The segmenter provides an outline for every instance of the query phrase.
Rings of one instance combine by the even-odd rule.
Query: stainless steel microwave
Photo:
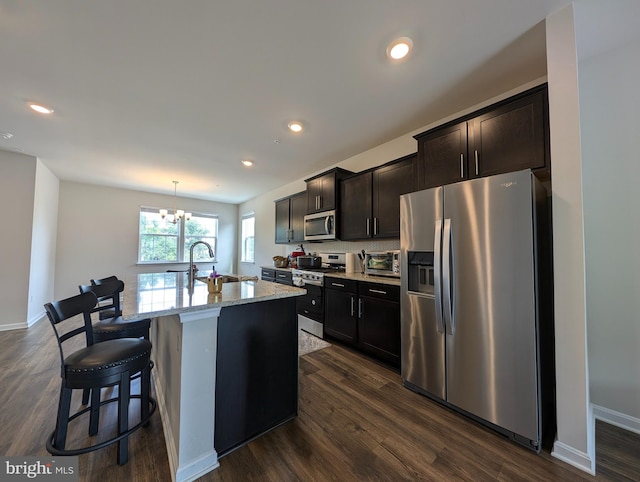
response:
[[[369,252],[365,253],[364,268],[365,274],[374,275],[385,276],[400,277],[400,250],[391,250],[393,251],[377,252]]]
[[[306,215],[304,218],[304,237],[305,241],[322,240],[329,240],[336,239],[336,215],[335,210]]]

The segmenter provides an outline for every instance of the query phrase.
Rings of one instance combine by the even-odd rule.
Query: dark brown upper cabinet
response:
[[[306,210],[307,214],[338,209],[338,182],[345,177],[353,173],[340,168],[334,168],[334,169],[305,180],[307,189],[307,206]]]
[[[546,92],[539,91],[496,108],[469,121],[469,163],[470,177],[481,177],[529,168],[534,169],[544,169],[546,165],[545,142],[548,123],[545,125]]]
[[[541,180],[545,181],[550,179],[548,105],[548,92],[545,84],[469,115],[418,135],[414,137],[418,142],[418,164],[417,168],[418,190],[447,184],[463,180],[531,168]]]
[[[288,197],[275,201],[275,244],[282,244],[295,243],[304,241],[304,216],[306,212],[307,204],[307,193],[304,191]]]
[[[340,206],[341,240],[352,240],[372,238],[399,238],[400,232],[400,195],[410,192],[415,191],[415,178],[414,174],[416,158],[416,154],[412,154],[378,167],[347,178],[341,181],[340,186],[341,208]]]
[[[417,137],[418,145],[417,182],[420,189],[428,188],[456,182],[467,178],[467,121],[446,127],[438,128],[428,132],[423,136]]]

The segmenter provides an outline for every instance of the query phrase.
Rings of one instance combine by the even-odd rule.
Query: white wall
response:
[[[550,133],[551,149],[553,220],[554,292],[556,363],[557,437],[552,455],[587,471],[595,473],[595,456],[594,435],[589,408],[586,315],[583,212],[577,59],[573,12],[573,5],[569,6],[546,18],[547,44],[547,70],[549,90]]]
[[[640,165],[637,146],[640,99],[638,84],[640,77],[640,38],[622,47],[580,62],[580,85],[585,221],[585,241],[587,265],[587,315],[589,342],[590,400],[595,404],[629,419],[624,423],[640,432],[640,257],[637,252],[640,245]]]
[[[57,230],[59,181],[39,159],[36,165],[35,187],[29,275],[29,286],[27,319],[30,326],[44,316],[44,304],[52,300],[54,293],[56,238]]]
[[[140,206],[173,208],[173,196],[63,181],[60,185],[58,231],[56,255],[55,300],[77,294],[79,284],[88,284],[90,279],[114,275],[125,280],[129,276],[144,272],[164,271],[168,269],[185,269],[184,265],[173,264],[151,265],[137,265],[139,210]],[[193,212],[219,214],[219,233],[216,268],[219,272],[228,273],[235,272],[238,205],[178,197],[178,208]],[[211,269],[211,263],[198,263],[202,269]]]
[[[3,214],[2,227],[0,234],[0,330],[27,327],[27,312],[29,285],[29,270],[32,239],[32,223],[34,212],[34,196],[36,173],[36,158],[21,154],[0,150],[0,204]]]

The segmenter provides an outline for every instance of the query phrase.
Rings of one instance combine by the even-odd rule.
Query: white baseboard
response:
[[[4,331],[8,331],[29,328],[41,320],[46,318],[46,313],[43,311],[25,322],[2,325],[0,323],[0,332]]]
[[[31,318],[31,319],[27,321],[27,326],[30,327],[42,320],[46,318],[46,314],[44,310],[35,316]]]
[[[29,327],[29,326],[26,321],[21,323],[17,323],[2,325],[0,325],[0,331],[7,331],[21,329],[25,329]]]
[[[586,453],[578,450],[562,442],[556,440],[551,453],[552,456],[569,464],[579,469],[592,475],[595,475],[595,461]]]
[[[640,419],[615,411],[598,405],[592,404],[594,418],[629,431],[640,434]]]

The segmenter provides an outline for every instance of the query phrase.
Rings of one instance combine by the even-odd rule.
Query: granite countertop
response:
[[[164,272],[139,274],[126,279],[125,288],[123,295],[123,318],[127,320],[134,320],[203,310],[207,309],[251,303],[304,295],[307,291],[301,288],[257,280],[224,283],[221,292],[216,294],[210,294],[205,283],[196,280],[193,290],[189,290],[186,273],[169,273]]]
[[[325,277],[329,276],[332,277],[341,278],[359,281],[383,284],[387,285],[400,286],[400,278],[382,276],[370,275],[362,273],[356,272],[351,273],[341,272],[332,272],[330,273],[325,273]]]
[[[336,271],[334,272],[324,272],[324,277],[329,276],[359,281],[376,283],[396,286],[400,286],[400,278],[371,275],[357,272],[349,273],[342,271]],[[260,268],[266,268],[290,272],[292,268],[276,268],[272,266],[263,266]]]

